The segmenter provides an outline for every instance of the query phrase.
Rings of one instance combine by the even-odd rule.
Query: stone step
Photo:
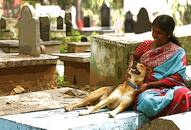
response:
[[[73,112],[65,112],[64,109],[54,109],[56,110],[51,110],[34,112],[21,114],[12,115],[4,116],[0,117],[0,129],[3,130],[56,130],[117,130],[134,130],[138,128],[149,121],[143,114],[134,112],[135,111],[127,111],[119,114],[114,118],[108,118],[107,109],[103,109],[98,112],[97,113],[85,116],[78,116],[79,111],[84,111],[84,109],[72,111]]]
[[[190,124],[191,116],[191,112],[187,112],[183,113],[167,116],[162,117],[155,119],[150,122],[145,124],[140,128],[137,130],[190,130],[191,128]]]

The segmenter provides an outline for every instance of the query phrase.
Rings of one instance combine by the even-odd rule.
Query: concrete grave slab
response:
[[[168,116],[161,117],[153,120],[149,123],[144,125],[139,129],[137,130],[190,130],[190,128],[191,112],[184,112],[186,113],[182,113]]]
[[[121,130],[134,130],[136,129],[147,122],[148,122],[148,120],[143,114],[132,112],[134,111],[127,111],[119,114],[114,118],[108,118],[107,109],[103,109],[98,112],[98,113],[85,116],[78,116],[78,113],[84,110],[77,110],[70,112],[66,112],[62,109],[55,109],[57,110],[42,111],[29,113],[13,115],[6,116],[0,117],[0,129],[7,130],[19,130],[23,129],[32,130],[116,130],[114,129]]]

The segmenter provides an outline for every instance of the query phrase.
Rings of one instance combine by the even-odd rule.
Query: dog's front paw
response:
[[[111,112],[109,114],[109,118],[113,118],[117,115]]]
[[[64,110],[67,112],[72,111],[74,109],[70,106],[64,106]]]

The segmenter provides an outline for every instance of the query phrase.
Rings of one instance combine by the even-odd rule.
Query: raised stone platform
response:
[[[3,52],[8,53],[18,53],[19,49],[18,51],[19,47],[19,41],[17,40],[0,40],[0,48],[1,48]],[[61,41],[53,40],[51,41],[42,41],[41,40],[40,45],[44,45],[46,48],[46,52],[47,54],[52,53],[58,53],[60,50],[59,49]]]
[[[1,54],[0,57],[0,96],[3,96],[11,94],[12,90],[18,86],[18,85],[25,89],[25,92],[36,91],[54,88],[56,88],[56,65],[58,57],[54,56],[47,55],[41,54],[40,57],[35,57],[26,55],[22,55],[17,53],[11,53],[7,54]]]
[[[114,118],[108,118],[107,110],[103,109],[99,112],[98,113],[85,116],[78,116],[78,113],[83,110],[78,110],[70,112],[66,112],[62,109],[55,109],[57,110],[42,111],[29,113],[13,115],[6,116],[0,117],[0,129],[3,130],[34,130],[112,130],[116,129],[121,130],[134,130],[138,128],[149,121],[143,114],[132,112],[134,111],[127,111],[119,114]]]
[[[82,52],[90,52],[90,42],[69,42],[67,43],[68,47],[68,52],[79,52],[77,53]]]
[[[183,112],[185,113],[176,114],[168,116],[161,117],[153,120],[151,122],[147,123],[137,130],[190,130],[190,128],[191,112]]]
[[[66,87],[62,88],[58,89],[47,90],[35,92],[20,94],[10,96],[0,97],[0,130],[59,130],[107,130],[117,129],[122,130],[134,130],[141,126],[149,121],[143,114],[132,111],[126,111],[117,115],[115,118],[108,118],[108,109],[102,109],[97,113],[85,116],[78,116],[78,112],[86,110],[82,108],[81,109],[77,109],[71,112],[65,112],[63,108],[66,104],[76,102],[81,100],[81,98],[85,96],[88,92]]]
[[[86,52],[82,53],[54,53],[51,55],[59,56],[59,60],[63,61],[64,63],[64,79],[74,85],[89,85],[90,71],[90,59],[91,53],[89,52]]]
[[[115,31],[116,30],[109,27],[84,27],[82,28],[80,29],[82,30],[79,30],[81,34],[86,35],[90,35],[94,32],[101,34],[103,34],[114,33]]]
[[[123,81],[126,72],[128,61],[128,59],[130,55],[139,42],[143,41],[143,39],[152,39],[152,36],[150,32],[142,34],[129,34],[131,33],[125,34],[113,34],[97,35],[93,37],[93,41],[91,44],[91,53],[90,74],[90,85],[94,86],[95,85],[101,86],[104,85],[117,85]]]

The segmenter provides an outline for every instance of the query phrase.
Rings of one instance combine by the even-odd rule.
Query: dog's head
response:
[[[134,61],[132,66],[130,69],[129,67],[127,71],[128,75],[128,80],[132,82],[137,85],[139,85],[143,82],[145,77],[146,77],[147,71],[147,70],[146,66],[141,63],[136,62]]]

